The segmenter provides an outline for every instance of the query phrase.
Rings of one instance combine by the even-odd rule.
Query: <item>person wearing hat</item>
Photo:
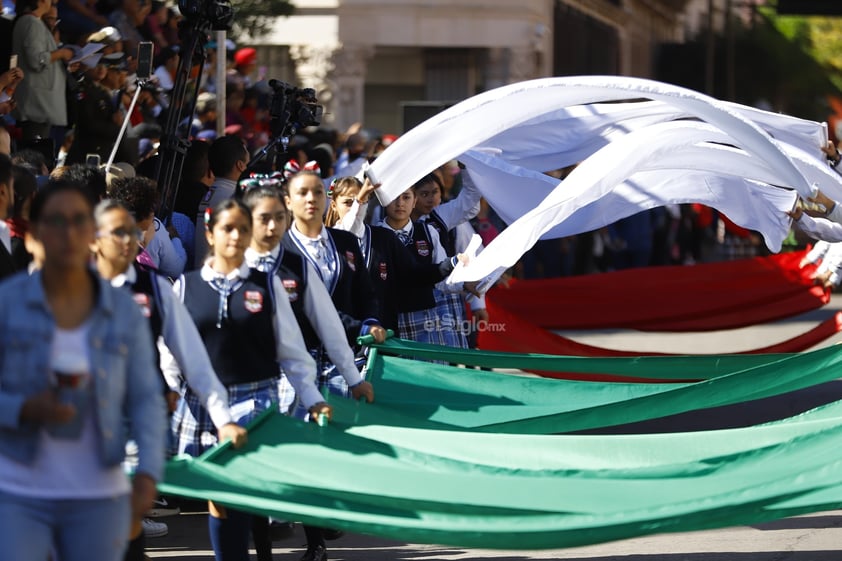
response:
[[[234,58],[235,68],[229,72],[228,80],[233,80],[239,83],[245,88],[251,87],[252,83],[250,76],[254,71],[257,65],[257,52],[254,48],[249,47],[240,49],[235,53]]]

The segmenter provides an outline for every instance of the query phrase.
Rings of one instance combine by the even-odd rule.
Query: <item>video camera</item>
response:
[[[211,30],[231,30],[234,17],[234,11],[229,0],[178,0],[178,6],[181,13],[188,22],[204,22],[209,24]]]
[[[276,136],[285,136],[293,134],[299,129],[310,126],[316,126],[320,124],[324,109],[317,101],[315,90],[311,88],[297,88],[287,83],[272,79],[268,83],[273,90],[269,111],[271,119],[270,123],[271,135]]]

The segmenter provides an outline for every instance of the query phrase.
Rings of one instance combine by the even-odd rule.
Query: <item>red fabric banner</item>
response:
[[[534,353],[575,356],[612,357],[657,356],[674,355],[669,353],[622,351],[584,344],[550,332],[534,325],[497,306],[491,302],[488,302],[489,323],[496,327],[492,330],[480,330],[478,336],[478,347],[482,350],[522,353]],[[818,344],[842,330],[842,312],[837,312],[835,315],[802,334],[776,344],[733,354],[758,354],[800,352]],[[626,376],[615,376],[608,372],[601,374],[532,371],[540,376],[568,379],[595,381],[615,381],[664,382],[664,380],[640,379],[633,379]]]
[[[806,254],[806,250],[757,258],[686,266],[649,267],[597,274],[541,280],[514,281],[507,287],[496,287],[487,293],[487,301],[496,308],[510,311],[526,322],[547,329],[630,328],[649,331],[706,331],[738,328],[790,317],[820,307],[829,301],[829,292],[815,285],[809,275],[815,271],[814,265],[799,270],[798,263]]]

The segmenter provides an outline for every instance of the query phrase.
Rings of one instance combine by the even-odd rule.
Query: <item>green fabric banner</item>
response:
[[[346,418],[343,413],[337,414],[337,422],[352,425],[388,425],[523,434],[565,433],[642,421],[685,412],[739,403],[783,394],[836,379],[842,371],[842,347],[834,346],[808,353],[765,356],[765,362],[757,361],[758,357],[727,357],[731,362],[725,374],[691,383],[603,383],[549,379],[454,367],[383,355],[380,351],[369,359],[368,378],[375,386],[376,404],[353,404]],[[667,359],[652,357],[652,362],[639,363],[641,359],[582,359],[597,361],[611,360],[624,365],[633,376],[646,377],[644,370]],[[668,356],[664,371],[683,372],[679,362]],[[688,366],[696,362],[714,364],[708,357],[683,357]],[[745,358],[747,367],[737,369]]]
[[[169,462],[163,492],[217,501],[230,507],[318,525],[406,541],[486,548],[527,549],[570,547],[660,532],[685,531],[762,522],[792,515],[842,507],[842,401],[782,421],[740,429],[686,433],[626,435],[575,435],[555,434],[651,419],[686,411],[744,402],[800,389],[836,379],[842,357],[842,347],[835,346],[804,354],[757,357],[684,357],[703,381],[678,383],[602,383],[558,380],[461,368],[389,356],[375,350],[369,362],[369,377],[376,389],[376,404],[333,398],[334,420],[324,428],[267,411],[250,429],[249,444],[240,451],[223,444],[197,459],[181,458]],[[686,370],[673,356],[666,359],[606,359],[635,377],[661,366],[681,378]],[[700,364],[708,364],[718,376],[707,375]]]
[[[597,374],[610,374],[619,376],[642,377],[654,380],[683,381],[706,379],[761,365],[792,355],[788,354],[730,354],[716,355],[613,357],[602,358],[496,352],[440,346],[391,337],[381,344],[374,344],[369,336],[359,340],[384,354],[489,368],[555,372],[567,372]]]
[[[842,405],[837,403],[811,413],[765,426],[697,433],[620,436],[566,436],[483,434],[375,425],[349,427],[339,423],[321,427],[271,413],[258,420],[251,429],[247,447],[237,452],[225,444],[197,459],[176,459],[169,464],[162,492],[215,500],[231,507],[319,525],[407,541],[482,548],[525,549],[570,547],[660,532],[685,531],[752,523],[842,506]],[[339,401],[335,404],[340,417],[353,416],[354,403]]]

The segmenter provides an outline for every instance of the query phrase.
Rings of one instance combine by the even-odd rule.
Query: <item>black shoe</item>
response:
[[[344,534],[344,532],[340,530],[324,528],[322,531],[322,535],[324,539],[328,541],[332,541],[341,538]]]
[[[308,548],[304,554],[299,561],[327,561],[328,559],[325,547],[321,546],[318,546],[314,548]]]
[[[281,521],[271,520],[269,527],[269,536],[272,541],[281,541],[293,537],[295,533],[294,528],[294,523],[286,521]]]

